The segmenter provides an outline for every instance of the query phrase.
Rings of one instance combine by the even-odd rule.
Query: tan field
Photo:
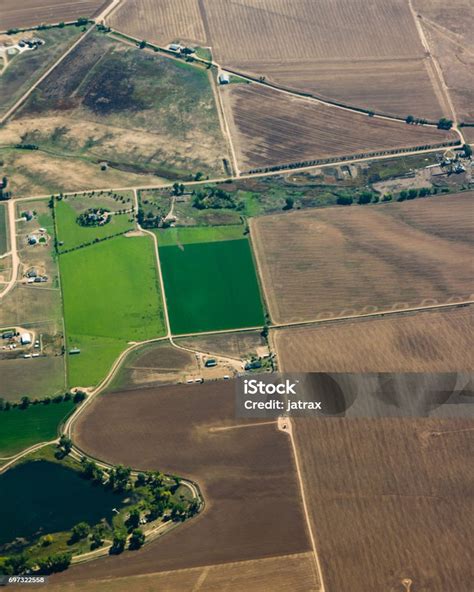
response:
[[[20,2],[13,0],[3,0],[1,8],[2,12],[2,17],[0,26],[2,30],[7,30],[13,28],[29,27],[46,23],[46,24],[71,21],[81,17],[92,17],[101,11],[109,4],[111,0],[70,0],[66,2],[63,0],[23,0]]]
[[[376,118],[282,93],[257,84],[233,84],[223,89],[223,96],[240,167],[245,171],[253,169],[293,163],[306,163],[318,159],[356,155],[362,156],[375,152],[435,145],[458,139],[453,132],[443,132],[433,127],[417,126]]]
[[[211,46],[215,60],[225,67],[256,76],[264,76],[269,80],[284,86],[355,106],[404,117],[409,114],[435,120],[443,115],[442,98],[437,95],[433,85],[434,75],[422,45],[407,0],[383,0],[370,4],[362,0],[333,0],[289,2],[285,0],[244,0],[236,3],[223,0],[181,0],[174,3],[172,13],[166,0],[126,0],[110,18],[111,25],[136,36],[163,44],[180,39]]]
[[[70,568],[66,573],[57,576],[58,581],[78,581],[135,575],[305,553],[310,550],[304,522],[293,458],[287,435],[277,429],[276,422],[235,419],[233,380],[194,386],[164,387],[106,394],[98,398],[81,417],[75,428],[74,440],[82,449],[95,456],[113,463],[121,463],[140,469],[154,469],[190,478],[200,485],[206,504],[203,513],[136,553],[129,553]]]
[[[188,338],[174,339],[177,344],[211,354],[226,356],[239,359],[245,359],[258,353],[259,348],[265,347],[265,341],[259,332],[237,332],[235,333],[217,334],[213,335]]]
[[[116,10],[112,12],[107,20],[110,26],[120,31],[127,32],[139,38],[157,42],[163,45],[179,40],[184,41],[196,41],[204,43],[205,39],[205,33],[199,7],[199,0],[178,0],[174,2],[159,0],[127,0],[120,3]]]
[[[374,206],[348,206],[274,215],[251,220],[251,233],[268,306],[273,322],[280,323],[342,317],[470,300],[474,298],[473,272],[474,250],[472,243],[474,218],[473,213],[473,191],[461,194]]]
[[[472,306],[438,312],[430,311],[377,319],[367,319],[314,327],[285,329],[272,332],[272,339],[279,358],[284,365],[296,368],[300,371],[346,372],[448,372],[462,369],[467,370],[474,368],[474,358],[471,345],[474,335],[474,319]]]
[[[186,592],[198,590],[209,592],[241,592],[247,590],[254,592],[311,592],[319,590],[314,583],[312,552],[292,555],[216,565],[128,577],[98,580],[87,580],[74,583],[64,583],[49,585],[50,592]]]
[[[403,592],[408,589],[414,592],[468,592],[472,574],[469,552],[474,542],[472,529],[466,517],[472,514],[473,487],[471,467],[474,425],[472,420],[354,419],[319,419],[299,418],[294,421],[293,428],[312,525],[322,566],[323,579],[328,592],[347,590],[354,592],[380,591]],[[404,586],[403,581],[412,583],[411,589]]]

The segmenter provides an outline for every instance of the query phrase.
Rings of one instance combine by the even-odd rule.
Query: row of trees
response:
[[[31,400],[29,396],[24,396],[17,402],[13,402],[7,401],[0,397],[0,411],[8,411],[17,408],[24,410],[33,405],[48,405],[53,403],[57,404],[63,402],[72,400],[75,404],[79,404],[86,398],[86,394],[82,391],[78,391],[73,394],[68,392],[64,394],[59,394],[53,397],[47,397],[40,399],[36,398]]]

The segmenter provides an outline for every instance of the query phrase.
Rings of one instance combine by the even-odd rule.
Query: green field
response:
[[[5,204],[0,203],[0,255],[6,252],[8,247],[7,246],[8,238],[7,233],[6,216],[7,212]]]
[[[250,245],[247,239],[188,244],[184,246],[160,246],[160,256],[172,331],[176,334],[180,334],[246,327],[262,326],[264,322],[263,309]]]
[[[37,443],[54,439],[56,437],[59,423],[70,413],[74,406],[73,401],[65,401],[58,403],[30,405],[27,409],[13,408],[7,411],[0,411],[0,456],[10,456]]]
[[[165,246],[180,245],[207,242],[225,241],[244,238],[244,231],[245,229],[243,225],[229,225],[227,226],[199,227],[178,227],[166,229],[158,229],[154,230],[160,246]]]
[[[148,237],[125,238],[121,236],[74,251],[60,255],[60,265],[64,305],[64,312],[68,351],[72,348],[79,348],[82,353],[68,356],[68,381],[70,386],[88,386],[96,384],[106,375],[116,357],[125,349],[129,341],[140,341],[164,335],[163,313],[152,240]]]
[[[102,226],[82,226],[77,223],[78,212],[65,200],[55,202],[55,215],[58,241],[63,242],[59,246],[59,251],[62,252],[73,249],[82,245],[90,243],[97,239],[101,240],[105,238],[124,233],[134,228],[133,214],[130,213],[120,214],[115,213],[111,215],[110,222]],[[90,207],[101,207],[95,203]],[[84,211],[88,209],[84,207]]]

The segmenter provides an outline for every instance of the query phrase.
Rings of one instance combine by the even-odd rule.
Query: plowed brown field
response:
[[[233,84],[223,88],[222,92],[240,167],[244,170],[294,163],[300,163],[317,159],[358,155],[393,149],[413,148],[421,146],[437,145],[458,139],[453,132],[444,132],[433,127],[417,126],[376,118],[293,96],[256,84]]]
[[[284,364],[302,371],[342,372],[445,372],[474,369],[474,355],[472,351],[472,344],[474,337],[474,312],[471,306],[439,312],[431,311],[377,319],[367,319],[315,327],[283,329],[273,332],[272,337],[279,359]]]
[[[98,13],[108,5],[111,0],[62,0],[23,0],[19,2],[16,0],[3,0],[1,3],[1,17],[0,30],[7,30],[13,28],[21,28],[34,26],[42,24],[51,24],[75,20],[80,17],[92,17]]]
[[[474,424],[471,420],[445,420],[377,419],[373,420],[347,419],[315,420],[300,418],[294,421],[293,429],[313,528],[316,534],[324,581],[328,592],[348,590],[352,592],[385,591],[404,592],[403,579],[412,580],[412,592],[468,592],[472,578],[470,551],[474,543],[473,531],[466,517],[472,515],[474,499],[472,464]]]
[[[279,323],[347,316],[474,299],[473,266],[474,259],[473,232],[473,191],[462,194],[375,206],[355,206],[323,209],[262,217],[251,220],[252,235],[267,302],[273,321]]]
[[[144,469],[157,469],[195,479],[202,489],[206,504],[204,512],[159,540],[151,543],[138,553],[128,553],[72,568],[58,578],[68,580],[78,580],[133,575],[306,552],[310,549],[303,518],[293,459],[287,436],[277,430],[275,422],[258,425],[253,422],[234,419],[234,385],[231,380],[194,386],[166,387],[109,394],[99,397],[79,420],[74,437],[79,446],[93,455],[114,463],[121,463]]]

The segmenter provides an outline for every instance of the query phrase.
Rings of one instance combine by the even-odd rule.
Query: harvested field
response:
[[[292,455],[287,436],[277,430],[276,423],[256,425],[254,421],[243,422],[234,418],[234,381],[226,381],[193,386],[180,386],[105,394],[99,397],[76,424],[74,438],[81,448],[91,454],[114,463],[119,462],[141,469],[155,469],[178,474],[195,480],[201,488],[207,505],[203,513],[135,554],[107,558],[87,565],[75,567],[55,579],[66,581],[150,573],[306,552],[310,549],[303,518]]]
[[[304,162],[327,158],[360,155],[388,150],[441,144],[456,139],[454,132],[445,132],[431,127],[417,126],[375,118],[285,94],[256,84],[244,85],[234,84],[222,89],[223,96],[240,167],[246,171],[256,168]]]
[[[138,37],[164,44],[177,39],[194,41],[198,44],[211,46],[214,58],[222,66],[256,76],[264,76],[273,83],[355,106],[404,117],[409,114],[435,120],[444,114],[432,84],[433,76],[406,0],[380,0],[374,4],[361,0],[333,0],[289,2],[285,0],[244,0],[237,2],[222,0],[183,0],[174,3],[172,12],[166,0],[127,0],[110,18],[111,25]]]
[[[263,217],[251,220],[252,237],[267,302],[273,321],[279,323],[347,316],[466,300],[474,298],[473,273],[474,249],[472,244],[473,230],[473,191],[460,194],[377,206],[347,206]]]
[[[175,3],[161,0],[127,0],[119,5],[117,9],[113,11],[107,21],[110,26],[120,31],[126,32],[139,38],[157,42],[163,45],[179,40],[205,42],[205,33],[199,7],[199,0],[179,0]]]
[[[2,21],[1,26],[2,30],[7,30],[13,28],[22,28],[36,26],[42,24],[52,24],[74,20],[81,17],[92,17],[101,11],[109,4],[110,0],[71,0],[66,1],[62,0],[24,0],[20,3],[14,0],[4,0],[2,3]]]
[[[244,590],[255,592],[310,592],[318,589],[314,584],[312,553],[300,553],[292,555],[224,564],[135,576],[100,580],[86,580],[75,583],[71,582],[49,585],[49,591],[54,592],[155,592],[186,592],[199,589],[209,592],[240,592]]]
[[[59,355],[56,356],[46,356],[33,359],[0,359],[0,397],[9,401],[19,401],[24,395],[33,398],[42,398],[64,393],[66,386],[65,381],[64,358]],[[44,329],[44,325],[39,325],[38,328]]]
[[[293,430],[306,492],[306,498],[316,538],[326,589],[332,591],[349,589],[353,592],[404,590],[403,579],[410,579],[415,592],[468,591],[472,575],[469,551],[474,544],[473,533],[466,518],[473,511],[473,484],[471,466],[473,447],[473,420],[351,419],[313,420],[300,417],[294,421]]]
[[[419,312],[397,317],[354,321],[316,327],[284,329],[272,332],[272,339],[280,361],[284,365],[302,371],[341,372],[445,372],[474,369],[474,358],[471,347],[474,335],[474,313],[471,307],[435,312]]]

